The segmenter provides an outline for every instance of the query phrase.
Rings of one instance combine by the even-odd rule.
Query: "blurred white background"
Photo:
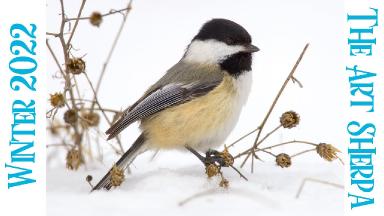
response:
[[[236,127],[226,142],[229,143],[259,125],[305,44],[310,42],[310,46],[296,73],[296,78],[302,82],[304,89],[290,82],[278,103],[268,122],[265,132],[277,126],[279,117],[285,111],[294,110],[301,115],[300,126],[290,130],[281,130],[268,141],[272,143],[295,139],[331,143],[341,150],[345,123],[342,115],[348,106],[343,60],[343,43],[344,13],[342,1],[274,0],[267,1],[255,0],[188,0],[184,1],[168,0],[135,0],[124,30],[109,65],[99,93],[99,99],[104,107],[123,109],[137,100],[145,90],[179,60],[188,44],[204,22],[212,18],[224,18],[232,20],[244,26],[253,37],[253,43],[261,49],[254,57],[253,69],[254,77],[253,89]],[[106,148],[106,157],[105,166],[97,166],[97,174],[89,167],[77,173],[65,171],[64,158],[65,154],[61,155],[60,163],[48,164],[48,215],[64,215],[65,209],[61,204],[63,200],[75,198],[77,193],[84,194],[78,202],[84,212],[93,212],[90,207],[99,212],[108,212],[112,208],[113,215],[127,214],[135,209],[146,205],[150,208],[153,204],[157,209],[176,207],[179,200],[169,201],[178,198],[187,197],[195,192],[215,186],[215,184],[206,184],[197,160],[184,153],[178,152],[160,152],[157,161],[150,163],[145,159],[149,154],[138,161],[133,171],[134,191],[127,182],[121,191],[105,194],[93,195],[90,206],[84,176],[91,172],[97,180],[117,158]],[[249,211],[255,205],[255,212],[262,212],[277,215],[283,212],[287,215],[312,213],[316,215],[329,214],[336,215],[342,212],[342,191],[328,186],[310,185],[305,197],[300,200],[295,200],[294,195],[303,177],[317,177],[337,183],[342,184],[343,167],[335,162],[331,164],[324,161],[313,153],[296,159],[291,169],[283,170],[273,164],[273,158],[267,155],[261,155],[262,159],[271,163],[257,162],[255,174],[250,174],[248,169],[243,169],[247,176],[251,176],[251,183],[243,183],[236,174],[229,175],[230,181],[234,181],[234,191],[240,188],[249,192],[247,203],[236,198],[236,193],[228,199],[217,196],[211,197],[209,202],[202,197],[198,204],[199,208],[212,210],[221,205],[231,208]],[[112,15],[104,18],[100,28],[92,27],[88,21],[81,21],[74,36],[73,43],[75,56],[83,56],[87,64],[87,74],[96,82],[121,21],[122,15]],[[127,0],[94,1],[90,0],[85,5],[83,15],[88,16],[94,11],[105,13],[112,9],[126,8]],[[59,1],[49,0],[47,4],[47,32],[58,32],[60,21],[60,8]],[[138,134],[137,123],[123,132],[122,139],[126,150]],[[67,17],[76,17],[81,1],[65,1]],[[48,84],[49,92],[61,91],[63,83],[58,80],[49,79]],[[51,77],[58,70],[52,59],[48,56],[48,76]],[[168,187],[182,188],[186,186],[177,185],[181,182],[192,182],[186,190],[169,191]],[[254,135],[239,144],[239,148],[251,145]],[[287,147],[280,150],[286,152],[297,152],[301,147]],[[155,205],[147,199],[139,200],[146,194],[159,202]],[[61,48],[50,38],[53,47],[59,54]],[[159,187],[149,186],[154,181],[160,181]],[[76,185],[69,188],[64,177],[69,178],[68,183]],[[186,177],[185,172],[193,176],[192,180]],[[91,89],[84,93],[90,98]],[[172,169],[163,173],[161,169]],[[273,200],[266,205],[265,200]]]

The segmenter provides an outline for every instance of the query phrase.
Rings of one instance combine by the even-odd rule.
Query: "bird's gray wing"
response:
[[[197,97],[203,96],[212,90],[216,87],[221,83],[221,79],[217,79],[202,83],[197,83],[197,82],[186,84],[179,83],[169,84],[157,89],[152,91],[139,100],[134,106],[126,111],[120,119],[109,128],[106,132],[108,136],[108,140],[113,138],[116,136],[127,127],[134,122],[143,119],[161,111],[167,108],[190,101]]]

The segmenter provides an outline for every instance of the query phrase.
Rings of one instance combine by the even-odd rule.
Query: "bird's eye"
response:
[[[235,42],[234,41],[232,38],[227,38],[225,41],[226,44],[230,45],[234,45]]]

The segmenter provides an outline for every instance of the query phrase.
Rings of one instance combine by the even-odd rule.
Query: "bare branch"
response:
[[[120,13],[131,10],[131,6],[130,5],[127,7],[122,9],[116,10],[113,9],[111,10],[107,13],[100,15],[103,17],[109,16],[117,13]],[[89,16],[86,17],[82,17],[72,18],[68,18],[65,20],[66,22],[71,21],[88,20],[92,18]]]
[[[311,178],[305,178],[302,182],[297,193],[295,197],[298,198],[299,198],[306,183],[307,182],[312,182],[328,185],[338,188],[343,189],[344,187],[345,186],[335,183],[324,180],[317,179]]]
[[[252,154],[259,144],[259,139],[264,127],[280,97],[288,83],[292,78],[296,70],[304,55],[306,51],[309,46],[309,43],[307,43],[303,49],[300,55],[292,69],[282,86],[279,91],[272,104],[262,122],[259,127],[261,129],[259,130],[258,131],[257,136],[254,142],[253,149],[247,154]],[[242,164],[244,164],[247,160],[250,157],[246,157],[246,158]]]
[[[67,48],[71,43],[71,41],[73,37],[79,22],[79,20],[77,19],[75,23],[71,33],[67,42]],[[82,1],[77,17],[79,18],[80,17],[83,10],[84,6],[86,2],[86,0],[82,0]],[[64,21],[65,23],[65,20]]]
[[[103,65],[98,81],[96,85],[95,93],[94,97],[96,97],[100,88],[101,84],[102,81],[105,74],[106,70],[111,58],[119,39],[125,25],[128,15],[131,10],[132,6],[132,0],[130,0],[127,7],[129,9],[125,11],[123,18],[123,19],[116,36],[114,40],[111,48],[106,59],[106,60]],[[93,103],[91,107],[93,109],[95,105],[95,103]]]

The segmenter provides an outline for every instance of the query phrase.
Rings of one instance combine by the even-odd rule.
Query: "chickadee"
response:
[[[237,122],[242,108],[246,101],[250,90],[252,79],[251,67],[252,63],[252,53],[260,49],[251,44],[251,36],[243,27],[232,21],[224,19],[212,19],[204,24],[198,33],[192,40],[180,61],[167,71],[165,75],[150,87],[141,98],[126,110],[120,119],[115,122],[106,132],[109,140],[115,137],[131,124],[136,121],[140,121],[141,134],[137,139],[118,161],[115,166],[123,170],[141,153],[149,149],[182,149],[186,148],[191,151],[205,151],[217,147],[223,143]],[[102,188],[111,189],[110,172],[108,172],[92,190],[97,190]]]

